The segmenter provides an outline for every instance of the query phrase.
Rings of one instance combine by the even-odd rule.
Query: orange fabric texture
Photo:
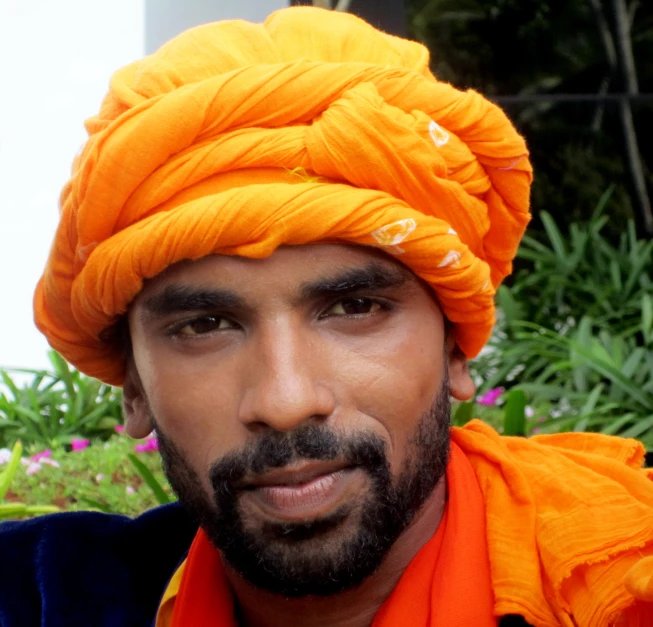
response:
[[[418,626],[436,624],[455,625],[455,613],[491,591],[494,598],[494,615],[519,614],[535,627],[650,627],[653,623],[653,482],[649,472],[642,469],[644,450],[640,442],[595,434],[575,433],[533,437],[529,439],[502,437],[481,421],[473,421],[462,429],[452,428],[452,463],[447,473],[450,497],[446,519],[432,540],[417,554],[374,622],[374,627]],[[490,584],[483,583],[484,576],[473,583],[468,558],[479,556],[479,573],[485,569],[480,546],[484,540],[490,564]],[[441,589],[449,597],[458,586],[464,588],[456,607],[441,599]],[[476,493],[481,490],[480,512],[485,512],[485,521],[480,520]],[[450,610],[445,622],[427,622]],[[462,614],[468,621],[460,625],[483,625]],[[227,612],[232,612],[233,603],[229,595]],[[472,482],[467,470],[473,468]],[[221,590],[217,598],[226,599]],[[448,580],[454,588],[446,588]]]
[[[481,421],[472,421],[464,429],[452,429],[452,439],[464,451],[476,474],[485,501],[488,545],[496,614],[522,614],[534,627],[641,627],[653,625],[653,611],[651,579],[653,560],[653,483],[650,473],[642,468],[645,451],[642,444],[634,440],[587,433],[569,433],[536,436],[529,439],[502,437]]]
[[[262,25],[230,20],[188,30],[152,55],[115,72],[99,114],[86,122],[89,139],[74,164],[72,177],[63,191],[60,223],[47,265],[35,295],[35,320],[53,347],[83,372],[113,384],[122,384],[125,363],[116,346],[103,339],[103,332],[117,322],[146,280],[178,261],[216,253],[252,257],[268,257],[278,246],[338,241],[377,247],[398,258],[433,287],[448,318],[457,325],[457,341],[468,356],[475,356],[489,337],[494,322],[494,290],[507,274],[529,218],[528,199],[532,173],[525,144],[501,110],[473,91],[462,92],[432,77],[427,50],[419,44],[383,34],[353,15],[307,7],[292,7],[275,12]]]
[[[436,533],[411,562],[390,596],[379,610],[371,627],[436,627],[442,625],[449,627],[491,627],[495,625],[485,530],[485,516],[483,500],[474,472],[460,449],[454,443],[446,475],[449,497],[445,513]],[[166,590],[165,601],[168,605],[159,615],[156,627],[236,627],[233,599],[222,566],[219,554],[201,530],[195,539],[183,568],[181,580],[176,576],[171,584],[179,589],[175,599],[174,590]],[[173,598],[174,608],[171,621],[167,618],[170,614],[169,604]]]

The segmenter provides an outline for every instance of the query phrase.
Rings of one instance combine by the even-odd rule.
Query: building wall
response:
[[[256,22],[263,21],[271,12],[289,5],[288,0],[145,0],[145,43],[146,53],[151,53],[168,40],[190,27],[214,21],[228,19],[243,19]]]

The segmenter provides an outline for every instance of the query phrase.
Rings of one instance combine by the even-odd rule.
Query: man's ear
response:
[[[446,340],[448,363],[448,367],[450,386],[450,392],[453,397],[460,401],[467,401],[473,398],[475,394],[475,385],[472,379],[469,371],[467,359],[456,343],[455,338],[455,330],[452,329],[448,334]]]
[[[152,431],[154,427],[148,405],[147,400],[142,388],[142,384],[135,364],[133,358],[128,358],[127,361],[126,373],[123,385],[123,409],[125,420],[125,425],[126,431],[131,437],[139,439],[148,436]]]

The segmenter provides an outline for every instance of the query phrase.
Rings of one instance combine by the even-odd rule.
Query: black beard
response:
[[[449,452],[449,428],[450,406],[448,381],[445,380],[433,405],[421,418],[409,443],[407,455],[397,480],[393,481],[384,441],[375,434],[365,432],[354,436],[337,433],[323,423],[310,423],[288,433],[270,431],[237,452],[230,453],[212,464],[209,475],[214,492],[212,502],[203,491],[199,477],[172,441],[157,427],[157,433],[165,474],[183,506],[195,517],[225,561],[247,581],[255,586],[285,597],[328,596],[354,588],[375,572],[394,543],[413,519],[445,473]],[[242,491],[236,487],[245,475],[255,475],[302,460],[332,460],[337,458],[365,472],[370,480],[370,490],[362,501],[343,506],[327,516],[306,522],[250,524],[239,511],[239,497]],[[345,521],[358,519],[354,531],[342,531]]]

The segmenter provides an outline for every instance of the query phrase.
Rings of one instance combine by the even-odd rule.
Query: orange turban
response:
[[[121,384],[125,365],[118,347],[102,339],[103,331],[116,323],[147,280],[179,260],[221,254],[261,258],[269,255],[279,246],[339,240],[379,248],[394,256],[432,286],[446,315],[456,326],[458,343],[467,356],[474,357],[488,339],[494,322],[494,290],[507,274],[529,217],[528,200],[532,173],[525,144],[501,110],[473,91],[462,92],[432,77],[427,50],[419,44],[384,34],[352,15],[307,7],[278,10],[261,25],[236,20],[205,25],[186,31],[152,55],[115,72],[99,114],[86,122],[89,139],[75,162],[72,177],[63,191],[61,219],[47,265],[35,295],[35,322],[56,350],[83,372],[113,384]]]

